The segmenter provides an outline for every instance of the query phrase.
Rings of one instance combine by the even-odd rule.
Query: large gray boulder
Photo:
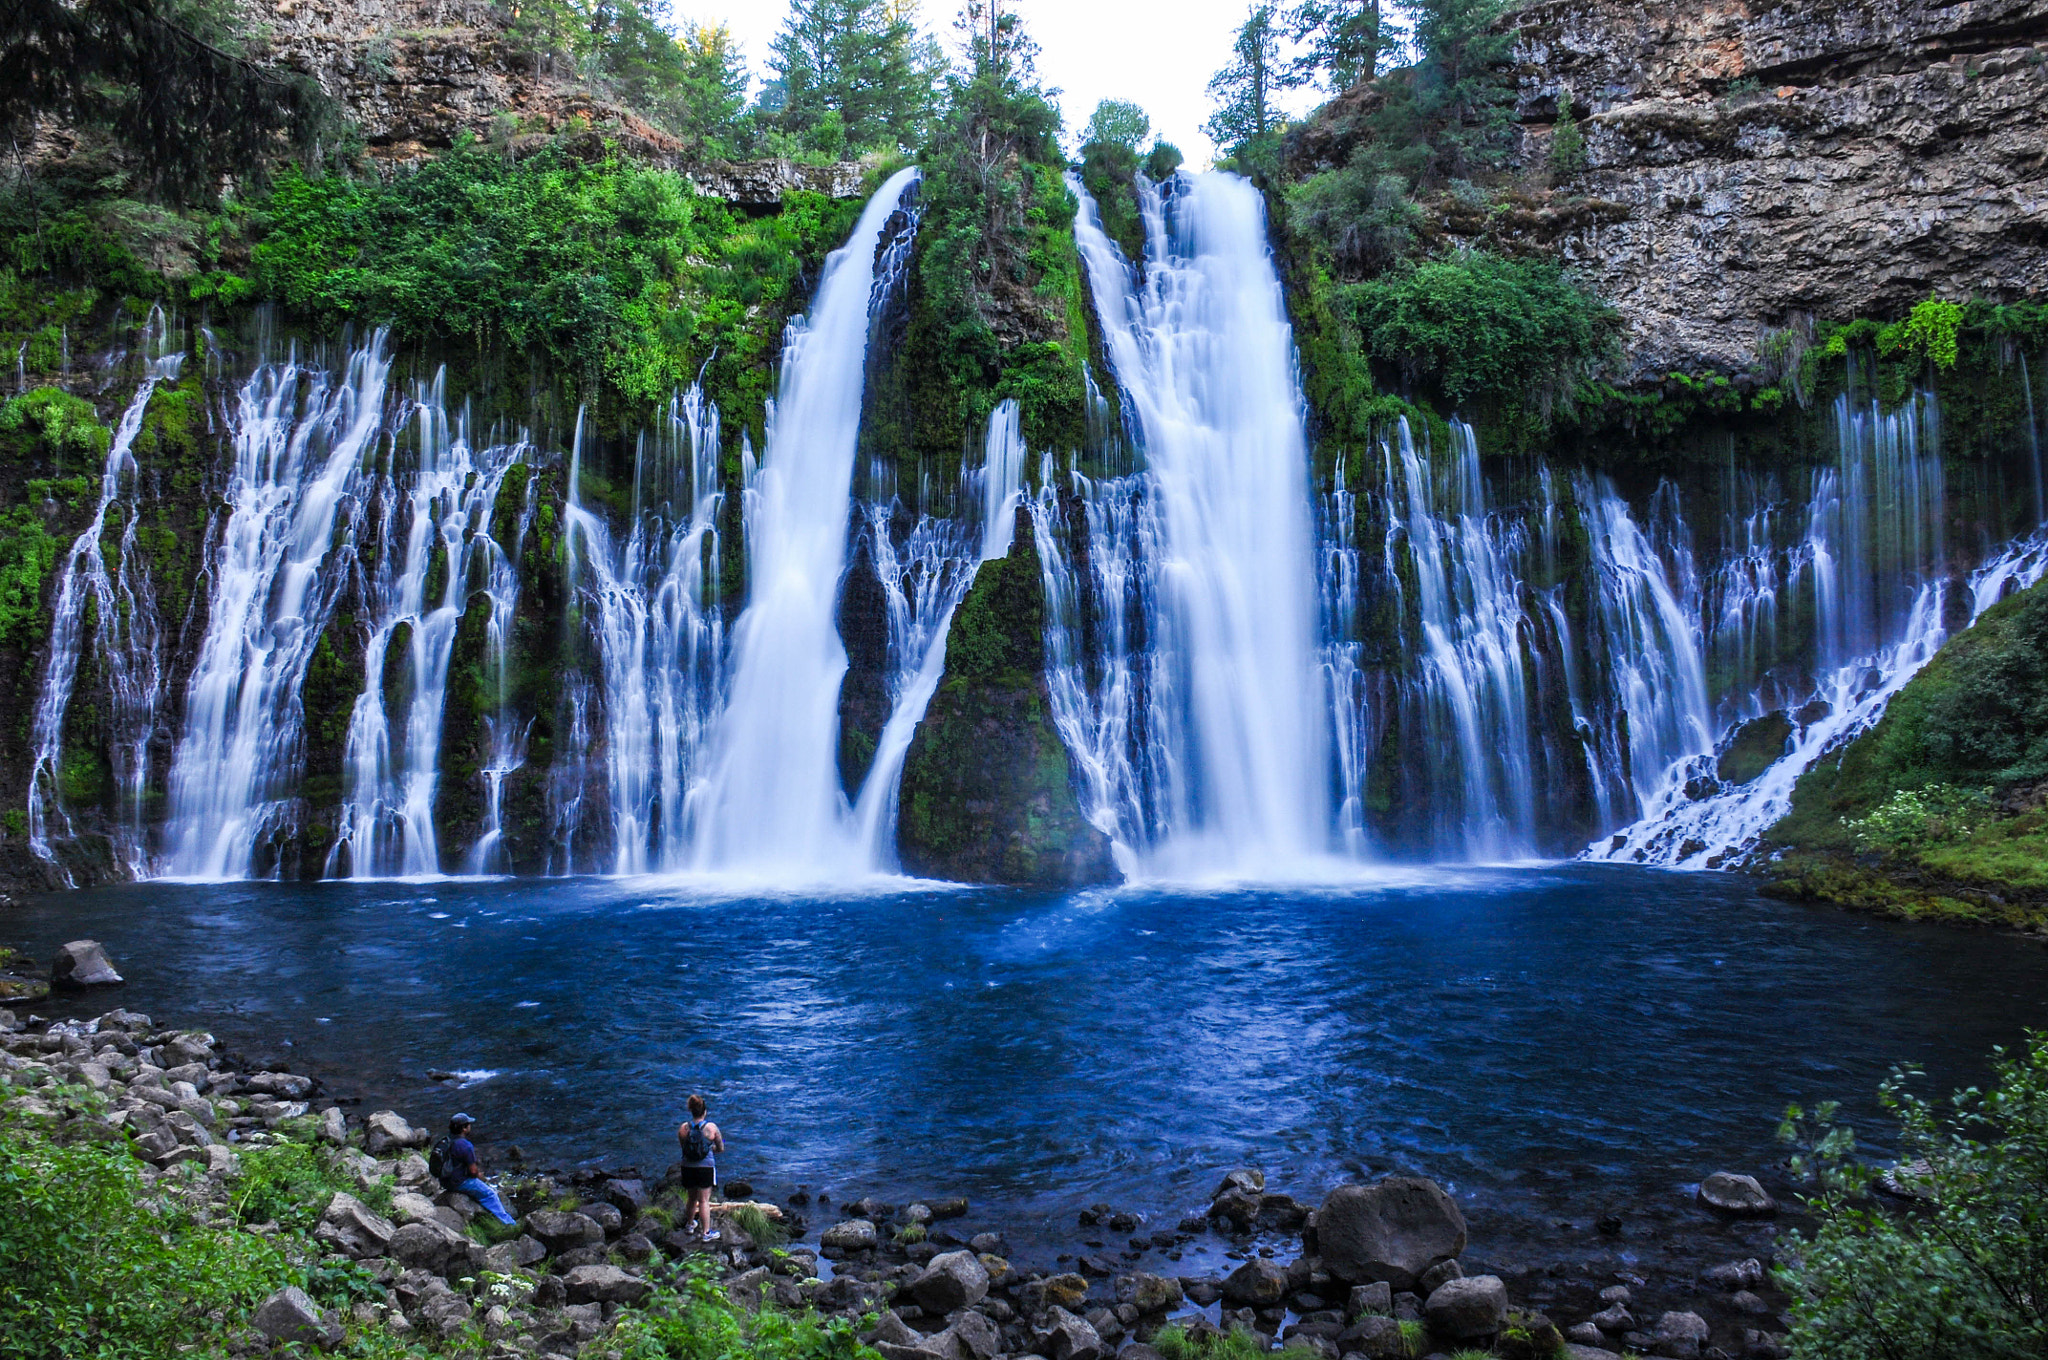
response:
[[[1421,1274],[1440,1261],[1458,1256],[1467,1244],[1467,1229],[1461,1210],[1445,1191],[1433,1181],[1417,1178],[1389,1178],[1373,1185],[1343,1185],[1331,1191],[1316,1214],[1313,1224],[1317,1248],[1329,1273],[1347,1285],[1387,1281],[1396,1291],[1412,1290]]]
[[[528,1215],[523,1223],[526,1232],[541,1242],[552,1253],[558,1254],[581,1247],[603,1244],[604,1231],[596,1221],[581,1213],[571,1211],[537,1210]]]
[[[372,1113],[365,1121],[365,1149],[371,1156],[382,1157],[395,1150],[426,1145],[431,1140],[426,1130],[415,1128],[393,1110],[381,1110]]]
[[[1508,1297],[1504,1282],[1496,1276],[1481,1275],[1446,1281],[1430,1294],[1425,1305],[1425,1315],[1431,1332],[1460,1341],[1484,1339],[1498,1334],[1507,1318]]]
[[[562,1276],[571,1303],[629,1304],[638,1303],[648,1295],[650,1288],[644,1280],[618,1267],[606,1264],[594,1264],[575,1267]]]
[[[990,1283],[988,1270],[970,1250],[958,1250],[935,1255],[910,1290],[921,1306],[938,1314],[945,1315],[978,1303],[987,1295]]]
[[[483,1247],[441,1222],[432,1219],[403,1225],[393,1232],[387,1245],[386,1253],[406,1267],[421,1269],[438,1276],[450,1276],[471,1271],[482,1258]]]
[[[485,1250],[484,1268],[503,1275],[532,1266],[547,1259],[546,1248],[532,1236],[523,1234],[516,1239],[499,1243]]]
[[[1400,1321],[1392,1316],[1367,1315],[1362,1317],[1339,1336],[1338,1345],[1344,1354],[1361,1354],[1372,1360],[1409,1360],[1408,1342],[1402,1333]]]
[[[124,979],[114,968],[100,943],[90,940],[78,940],[63,945],[54,955],[52,963],[52,981],[55,986],[76,988],[120,984]]]
[[[335,1192],[313,1233],[315,1240],[357,1260],[384,1255],[396,1228],[390,1221],[367,1208],[362,1202],[346,1192]]]
[[[1653,1335],[1654,1339],[1653,1351],[1656,1355],[1676,1360],[1697,1360],[1710,1338],[1710,1327],[1697,1313],[1672,1311],[1665,1313],[1660,1317]]]
[[[1717,1171],[1704,1179],[1697,1193],[1699,1204],[1717,1213],[1734,1218],[1759,1218],[1775,1216],[1777,1208],[1775,1201],[1753,1176]]]
[[[952,1354],[959,1360],[992,1360],[1002,1349],[1000,1332],[992,1321],[978,1312],[964,1310],[936,1340],[942,1343],[941,1349]]]
[[[274,1344],[305,1342],[326,1349],[339,1344],[344,1338],[343,1329],[329,1320],[305,1292],[297,1286],[288,1286],[270,1295],[257,1309],[252,1318],[252,1325]]]
[[[1179,1279],[1140,1271],[1130,1275],[1119,1291],[1119,1300],[1133,1305],[1141,1315],[1165,1314],[1179,1307],[1185,1298]]]

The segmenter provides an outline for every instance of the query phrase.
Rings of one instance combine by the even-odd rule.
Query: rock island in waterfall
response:
[[[1559,0],[1308,0],[1081,15],[1061,0],[780,0],[677,14],[659,0],[19,0],[0,16],[0,346],[0,655],[13,695],[0,735],[0,1360],[199,1356],[645,1360],[1563,1360],[1997,1360],[2048,1353],[2048,2],[1851,0],[1832,8]],[[1155,43],[1094,62],[1133,14]]]

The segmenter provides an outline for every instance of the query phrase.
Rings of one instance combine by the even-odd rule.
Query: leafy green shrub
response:
[[[293,1274],[279,1247],[255,1235],[203,1223],[172,1196],[144,1189],[138,1163],[123,1144],[58,1143],[17,1117],[0,1121],[0,1360],[62,1360],[69,1357],[160,1357],[225,1331],[220,1317],[239,1321],[253,1305]]]
[[[1552,261],[1513,259],[1478,250],[1451,259],[1434,261],[1337,290],[1336,306],[1347,312],[1368,353],[1384,362],[1397,364],[1412,377],[1432,380],[1453,406],[1475,398],[1505,403],[1562,393],[1610,348],[1618,319],[1612,308],[1575,283]]]
[[[1889,854],[1909,853],[1939,844],[1965,839],[1983,822],[1996,814],[1988,791],[1947,784],[1936,784],[1916,789],[1901,789],[1865,817],[1843,820],[1859,849]]]
[[[1901,336],[1902,347],[1921,355],[1941,369],[1954,369],[1958,355],[1958,338],[1963,318],[1963,309],[1960,304],[1929,298],[1916,305],[1905,322]]]
[[[1573,100],[1570,91],[1563,91],[1557,96],[1558,112],[1553,129],[1549,150],[1549,162],[1554,178],[1567,179],[1583,170],[1588,162],[1584,134],[1573,112]]]
[[[1946,1360],[2013,1360],[2048,1353],[2048,1035],[2034,1033],[2020,1054],[1996,1051],[1996,1085],[1987,1092],[1973,1087],[1955,1095],[1946,1114],[1906,1089],[1913,1072],[1899,1072],[1881,1089],[1880,1100],[1900,1120],[1899,1162],[1911,1171],[1893,1177],[1893,1188],[1909,1190],[1916,1200],[1905,1208],[1861,1196],[1875,1169],[1844,1163],[1831,1186],[1808,1202],[1819,1225],[1810,1239],[1794,1234],[1778,1278],[1793,1298],[1792,1354],[1800,1360],[1891,1360],[1895,1357],[1942,1357]]]
[[[734,1224],[761,1248],[773,1248],[786,1240],[786,1234],[781,1224],[770,1218],[757,1204],[741,1204],[730,1210],[730,1218]],[[919,1238],[914,1240],[922,1240],[921,1232]]]
[[[606,1341],[606,1348],[629,1360],[877,1360],[877,1352],[859,1343],[849,1322],[842,1319],[824,1319],[811,1312],[788,1313],[769,1306],[754,1314],[735,1306],[704,1265],[694,1263],[675,1288],[659,1290],[639,1311],[623,1315],[615,1332]]]

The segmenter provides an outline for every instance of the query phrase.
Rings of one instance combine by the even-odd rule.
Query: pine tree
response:
[[[687,24],[676,40],[683,57],[676,132],[704,159],[738,155],[743,137],[748,77],[743,60],[726,24]]]
[[[908,149],[922,142],[935,106],[936,54],[918,32],[914,5],[895,0],[794,0],[789,16],[773,44],[770,68],[783,100],[777,117],[784,131],[826,151],[821,142],[839,139],[848,147],[890,146]]]
[[[1218,106],[1204,129],[1220,147],[1241,148],[1262,140],[1279,125],[1274,96],[1287,85],[1279,51],[1280,33],[1274,8],[1270,3],[1255,3],[1233,40],[1233,59],[1212,78],[1206,91]]]
[[[1293,83],[1300,85],[1318,83],[1331,93],[1339,93],[1376,75],[1379,58],[1392,47],[1383,21],[1380,0],[1306,0],[1287,16],[1292,37],[1304,45],[1301,54],[1290,64]]]

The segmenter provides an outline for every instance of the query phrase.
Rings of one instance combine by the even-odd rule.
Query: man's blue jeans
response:
[[[508,1211],[495,1190],[480,1178],[471,1177],[450,1188],[468,1196],[503,1223],[512,1224],[517,1221]]]

